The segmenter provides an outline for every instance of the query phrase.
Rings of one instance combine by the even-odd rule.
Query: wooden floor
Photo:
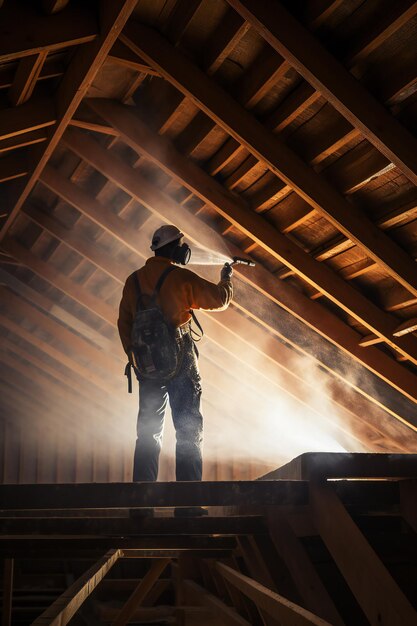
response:
[[[287,625],[309,624],[410,626],[417,623],[417,455],[306,453],[258,481],[185,483],[128,483],[52,485],[0,485],[0,552],[4,562],[2,624],[92,624],[246,624]],[[174,508],[205,506],[210,514],[200,517],[174,518]]]

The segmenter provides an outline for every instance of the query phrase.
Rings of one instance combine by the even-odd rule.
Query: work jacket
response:
[[[190,309],[202,309],[212,311],[218,311],[226,309],[232,299],[233,291],[231,279],[221,280],[218,284],[212,283],[202,278],[190,270],[176,266],[174,270],[167,276],[160,290],[157,302],[165,318],[173,327],[177,328],[190,321],[191,316]],[[142,294],[149,297],[154,291],[158,280],[162,274],[172,263],[167,257],[151,257],[146,262],[145,266],[133,273],[127,278],[124,288],[119,310],[118,329],[124,349],[128,354],[131,343],[131,331],[137,308],[137,291],[135,283],[135,274],[137,274]]]

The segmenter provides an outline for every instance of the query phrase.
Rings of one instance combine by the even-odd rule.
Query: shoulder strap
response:
[[[154,290],[150,298],[151,305],[155,305],[157,297],[162,286],[167,276],[176,268],[172,265],[167,268],[163,272],[158,280]],[[134,275],[137,299],[137,308],[143,308],[143,296],[139,280],[138,274],[136,271]]]
[[[159,293],[162,286],[168,276],[175,268],[173,265],[171,265],[165,269],[158,280],[154,290],[151,296],[151,300],[152,304],[155,304]]]
[[[198,328],[200,333],[199,335],[195,330],[191,328],[191,334],[194,341],[194,342],[199,341],[201,340],[204,335],[204,332],[202,327],[197,318],[197,317],[192,309],[190,309],[190,313],[192,317],[192,319]]]

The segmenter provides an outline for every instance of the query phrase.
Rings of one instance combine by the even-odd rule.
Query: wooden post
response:
[[[157,559],[152,565],[150,569],[140,582],[127,601],[116,618],[112,623],[112,626],[125,626],[130,620],[134,613],[136,608],[140,605],[143,600],[170,561],[170,559]]]

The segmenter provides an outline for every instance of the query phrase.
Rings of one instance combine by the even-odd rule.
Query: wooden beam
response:
[[[53,104],[50,98],[39,97],[18,107],[3,110],[0,122],[0,140],[5,140],[10,138],[54,125],[56,121],[56,115]]]
[[[359,604],[371,624],[383,623],[401,626],[406,626],[417,621],[417,613],[374,551],[368,543],[332,489],[329,484],[320,484],[312,482],[310,486],[310,503],[314,522],[323,540]]]
[[[204,62],[208,75],[214,74],[249,29],[249,25],[236,14],[236,12],[228,8],[217,30],[214,40],[209,43],[203,52],[204,56]]]
[[[249,626],[251,622],[249,622],[238,614],[235,609],[229,606],[217,597],[193,581],[185,579],[182,584],[189,603],[198,602],[205,606],[207,606],[217,619],[219,619],[222,624],[229,626]]]
[[[28,172],[27,153],[22,154],[20,153],[18,157],[16,154],[9,155],[4,157],[0,159],[0,183],[4,182],[25,176]]]
[[[407,320],[402,323],[394,330],[393,335],[397,337],[400,337],[409,333],[411,333],[417,331],[417,319],[415,316],[414,318]]]
[[[86,509],[109,508],[138,508],[184,506],[235,506],[244,501],[248,504],[305,504],[307,500],[307,483],[302,482],[286,481],[192,482],[178,482],[171,483],[105,483],[66,485],[0,485],[0,509],[71,509],[75,508]]]
[[[136,588],[125,603],[115,619],[112,622],[112,626],[125,626],[131,619],[137,607],[139,607],[146,596],[170,562],[170,559],[161,559],[154,562],[149,570],[141,580]]]
[[[178,153],[169,141],[150,132],[144,124],[124,107],[115,103],[95,100],[92,104],[97,112],[119,130],[124,141],[134,149],[149,158],[168,173],[173,176],[250,238],[275,258],[289,266],[306,280],[317,287],[339,306],[374,332],[384,337],[386,341],[402,353],[403,349],[397,342],[393,342],[392,333],[397,324],[397,320],[382,311],[339,277],[328,267],[311,259],[301,248],[277,231],[272,230],[269,223],[260,216],[253,213],[246,208],[243,201],[227,193],[221,185],[213,180],[193,163]],[[137,176],[119,161],[116,168],[116,158],[111,159],[98,144],[93,146],[92,140],[75,133],[72,129],[63,139],[69,147],[129,193],[145,203],[143,184],[135,180]],[[178,223],[181,215],[180,207],[169,215],[167,205],[163,216]],[[190,235],[190,213],[183,209],[185,218],[182,227]],[[414,346],[412,360],[417,363],[417,350]],[[152,212],[155,205],[155,199],[147,205]],[[206,244],[201,232],[200,243]],[[164,150],[164,158],[160,157],[162,145]],[[200,231],[202,225],[198,219]]]
[[[309,167],[285,145],[279,137],[270,133],[251,115],[237,104],[222,88],[212,81],[200,70],[154,30],[138,23],[129,23],[121,37],[124,42],[156,68],[179,90],[260,160],[265,162],[272,171],[289,185],[307,202],[322,214],[346,236],[362,248],[392,276],[413,293],[417,294],[417,279],[414,264],[408,255],[396,244],[357,211],[322,177]]]
[[[216,570],[228,581],[255,602],[258,608],[262,609],[271,616],[275,618],[289,626],[302,626],[307,625],[326,626],[330,626],[330,623],[318,617],[261,584],[229,567],[221,563],[216,563]]]
[[[113,377],[117,374],[118,368],[117,362],[102,350],[95,348],[88,342],[69,330],[65,325],[54,320],[38,310],[35,306],[31,305],[15,295],[11,291],[7,291],[7,303],[10,308],[10,317],[1,317],[1,324],[10,330],[51,357],[77,373],[85,380],[95,384],[104,389],[109,389],[109,381],[103,378],[102,374],[96,375],[90,368],[84,367],[47,342],[43,341],[34,334],[26,330],[23,326],[16,323],[16,315],[27,317],[34,323],[50,335],[57,338],[70,353],[82,355],[92,363],[100,363]]]
[[[7,2],[2,9],[2,17],[0,29],[0,58],[2,62],[14,60],[46,51],[51,52],[86,43],[93,41],[97,37],[98,27],[95,12],[87,5],[77,2],[71,2],[68,7],[57,15],[51,16],[42,15],[34,3],[23,3]],[[16,24],[20,26],[16,32]]]
[[[359,35],[351,37],[347,43],[347,48],[344,53],[344,60],[351,66],[363,60],[386,41],[390,37],[411,20],[417,14],[417,5],[415,0],[402,0],[388,5],[385,10],[378,15],[378,19],[371,23],[367,22],[367,28],[361,30]],[[353,16],[356,20],[361,19],[361,12],[367,8],[362,5],[354,12]]]
[[[10,558],[4,560],[3,571],[3,591],[2,598],[3,596],[2,605],[2,626],[12,626],[11,616],[12,618],[13,581],[14,571],[14,560]]]
[[[42,0],[42,7],[43,11],[47,14],[54,14],[58,12],[63,10],[68,4],[70,0]]]
[[[127,266],[123,266],[109,255],[107,251],[98,242],[95,246],[91,246],[91,239],[85,236],[83,232],[75,228],[68,228],[52,215],[41,210],[31,204],[26,203],[23,211],[30,219],[34,223],[36,223],[64,244],[77,252],[97,267],[103,270],[110,276],[119,283],[123,285],[130,270],[136,269],[133,265]]]
[[[23,133],[18,135],[13,136],[6,139],[0,140],[0,154],[6,153],[14,149],[32,145],[46,141],[46,128],[40,128],[40,129]]]
[[[35,273],[48,282],[52,284],[64,293],[89,310],[103,320],[113,327],[117,318],[117,313],[114,308],[89,292],[83,287],[79,285],[57,270],[50,264],[42,260],[33,253],[22,246],[16,239],[8,238],[2,242],[2,247],[15,258],[28,267]]]
[[[143,61],[118,39],[117,39],[113,45],[107,57],[107,61],[132,69],[136,71],[151,75],[159,76],[159,73]]]
[[[33,622],[33,626],[65,626],[71,619],[89,596],[122,555],[121,550],[111,550],[71,585],[57,600]]]
[[[13,83],[8,92],[8,99],[14,107],[22,104],[31,98],[33,92],[42,69],[47,57],[48,51],[42,51],[40,53],[22,58],[19,62],[15,77]]]
[[[0,231],[0,241],[3,239],[23,204],[35,185],[41,172],[58,143],[68,124],[115,41],[136,5],[136,0],[117,0],[110,3],[100,4],[100,19],[101,31],[95,40],[78,49],[59,85],[55,98],[57,117],[57,122],[46,143],[41,149],[39,159],[14,206],[10,207],[10,212]],[[66,9],[47,19],[51,20],[66,15]],[[71,7],[72,3],[67,7]]]
[[[122,285],[124,282],[126,270],[121,275],[119,265],[115,265],[105,252],[100,255],[97,247],[92,249],[88,240],[84,241],[82,236],[72,230],[67,229],[51,216],[38,210],[32,206],[26,206],[24,210],[37,223],[45,228],[79,253],[84,255],[112,276]],[[236,311],[230,310],[219,317],[213,318],[205,314],[205,333],[208,338],[215,341],[216,345],[229,349],[231,354],[236,350],[236,341],[235,332],[242,339],[259,335],[258,345],[262,345],[263,339],[261,330],[249,320],[241,316]],[[271,380],[279,381],[280,390],[290,394],[308,406],[309,390],[304,388],[304,380],[298,378],[294,381],[293,372],[293,352],[289,350],[283,345],[276,346],[274,351],[271,343],[268,352],[268,362],[271,358],[280,368],[276,374],[271,372],[271,377],[260,381],[260,389]],[[357,436],[365,443],[372,441],[372,436],[368,437],[365,434],[366,427],[363,423],[362,416],[364,409],[359,398],[358,410],[357,415],[360,419],[357,424],[359,428],[356,433],[354,418],[351,413],[352,403],[349,403],[349,414],[347,420]],[[340,405],[341,410],[346,409],[343,402],[344,388],[339,388],[335,382],[336,390],[333,383],[329,388],[330,394],[324,402],[330,401]],[[254,354],[254,362],[260,358],[262,351],[257,350]],[[252,351],[252,347],[245,341],[247,357]],[[378,424],[383,426],[386,421],[383,416],[379,416]],[[263,371],[269,371],[270,363],[266,362]],[[233,334],[226,335],[225,330],[232,330]],[[260,374],[254,371],[255,382]],[[383,429],[383,436],[388,437],[387,432]]]
[[[372,143],[413,182],[417,184],[417,143],[409,132],[389,114],[353,76],[287,11],[281,3],[273,3],[267,0],[261,3],[251,0],[228,0],[229,4],[258,31],[261,36],[280,54],[356,128]]]
[[[138,535],[156,535],[160,536],[171,535],[181,536],[210,535],[223,535],[254,534],[267,532],[263,517],[259,515],[214,517],[210,515],[197,518],[151,517],[130,518],[126,517],[112,518],[100,518],[96,517],[38,518],[31,517],[23,518],[0,518],[0,534],[5,535],[47,535],[104,536],[114,536],[118,535],[127,537]]]
[[[284,515],[271,507],[265,512],[271,538],[277,550],[287,567],[303,602],[303,606],[335,626],[343,626],[344,623],[333,601],[315,569],[304,547],[297,537]]]

